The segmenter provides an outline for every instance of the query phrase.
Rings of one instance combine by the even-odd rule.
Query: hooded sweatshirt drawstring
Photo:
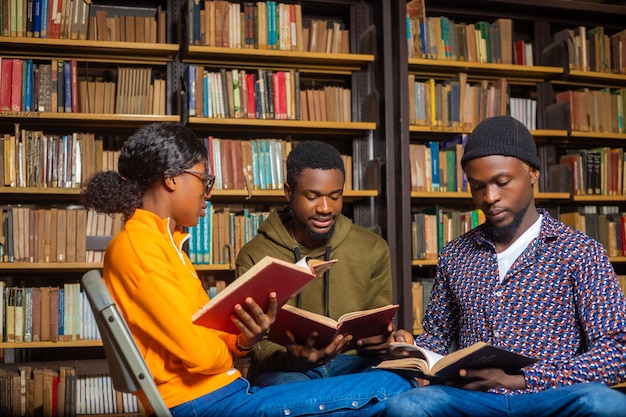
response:
[[[324,274],[324,309],[326,317],[330,317],[330,288],[329,290],[330,282],[330,270],[326,270]],[[293,250],[295,261],[296,263],[302,258],[300,250],[298,246],[294,246]],[[299,292],[296,297],[296,305],[298,308],[302,308],[302,294],[303,293]],[[325,252],[324,260],[326,261],[330,260],[331,246],[327,246]]]

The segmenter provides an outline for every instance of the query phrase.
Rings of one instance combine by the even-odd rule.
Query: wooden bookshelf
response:
[[[191,63],[205,63],[210,55],[211,65],[226,66],[242,66],[247,67],[252,62],[265,68],[283,68],[287,66],[294,66],[305,72],[309,71],[333,73],[343,73],[347,74],[359,70],[369,63],[374,62],[374,55],[368,54],[360,54],[320,53],[316,52],[249,49],[214,47],[189,45],[184,56],[185,61]]]

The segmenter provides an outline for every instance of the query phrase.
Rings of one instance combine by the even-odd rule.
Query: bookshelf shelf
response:
[[[5,55],[9,53],[29,58],[38,57],[48,57],[53,54],[58,58],[75,58],[85,60],[109,61],[118,63],[131,62],[135,63],[140,62],[156,64],[170,62],[175,58],[179,50],[179,46],[175,44],[128,42],[118,42],[83,40],[37,38],[19,37],[0,37],[0,47]]]
[[[436,135],[452,135],[467,134],[471,133],[471,129],[440,127],[409,125],[409,132],[412,133]],[[539,130],[532,130],[531,132],[534,137],[544,137],[548,138],[553,137],[561,138],[569,136],[568,130],[561,130],[541,129]],[[600,135],[598,132],[596,135]]]
[[[54,196],[80,196],[80,189],[74,188],[49,188],[27,187],[0,187],[0,195],[4,194],[27,195]],[[284,197],[284,192],[281,190],[254,190],[250,192],[246,190],[212,190],[210,197],[220,199],[234,198],[265,199],[275,199]],[[344,199],[355,199],[371,197],[375,197],[379,194],[377,190],[346,190],[344,193]]]
[[[240,200],[244,198],[248,201],[252,202],[257,201],[284,201],[284,190],[253,190],[249,192],[246,190],[211,190],[211,200],[217,202],[221,200],[227,200],[235,198]],[[373,197],[377,197],[379,194],[377,190],[345,190],[343,196],[345,201],[349,202],[365,198]]]
[[[54,342],[50,341],[36,342],[4,342],[0,343],[0,349],[9,348],[22,348],[26,349],[37,348],[56,348],[87,347],[99,347],[103,345],[101,340],[76,340],[74,341],[62,341]]]
[[[612,196],[604,195],[579,195],[571,197],[574,202],[595,203],[620,202],[622,203],[626,202],[626,196],[622,195],[616,195]]]
[[[409,72],[419,72],[420,76],[426,76],[431,75],[441,77],[442,72],[447,75],[458,72],[465,72],[473,76],[494,76],[503,77],[520,82],[529,81],[541,81],[555,77],[563,74],[563,69],[558,67],[540,66],[529,66],[472,62],[443,60],[421,59],[413,58],[409,60]]]
[[[427,267],[436,266],[437,262],[437,259],[415,259],[413,260],[412,261],[412,266],[417,267],[422,267],[429,266]]]
[[[115,128],[137,128],[149,123],[158,122],[180,122],[180,115],[159,115],[109,114],[75,113],[35,112],[16,112],[4,111],[0,113],[0,125],[12,125],[15,123],[20,123],[39,124],[47,126],[66,126],[67,122],[71,122],[73,127],[102,127],[109,126],[113,123]]]
[[[267,68],[273,68],[296,67],[301,71],[337,73],[350,73],[357,70],[374,61],[374,55],[366,54],[349,54],[304,52],[273,50],[247,49],[198,46],[190,45],[184,55],[183,61],[190,63],[203,63],[210,62],[211,66],[237,66],[250,67],[252,61],[254,69],[261,65]]]
[[[596,85],[602,87],[608,87],[613,86],[618,87],[622,87],[626,86],[626,74],[620,74],[599,72],[591,71],[571,70],[554,82],[557,83],[580,84],[588,87]]]
[[[411,192],[411,199],[427,199],[431,200],[436,199],[463,200],[471,200],[471,192]],[[535,199],[540,200],[570,200],[570,193],[552,193],[540,192],[535,194]],[[624,197],[620,196],[623,201]]]
[[[622,141],[626,141],[626,134],[613,133],[601,132],[590,132],[572,131],[570,135],[571,138],[590,139],[615,140]]]
[[[329,133],[347,135],[352,135],[367,132],[376,129],[376,123],[372,122],[332,122],[289,120],[229,118],[216,118],[190,117],[188,122],[190,126],[196,128],[209,127],[219,127],[226,130],[234,129],[241,132],[242,127],[251,128],[261,128],[272,132],[281,133]]]
[[[229,272],[233,271],[233,270],[229,264],[196,264],[194,265],[195,269],[199,272],[216,271],[229,271]]]
[[[6,272],[27,271],[65,272],[86,272],[92,269],[102,269],[102,263],[72,262],[0,262],[0,271]]]

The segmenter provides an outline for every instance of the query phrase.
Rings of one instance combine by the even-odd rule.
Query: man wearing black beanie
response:
[[[386,416],[534,416],[626,416],[626,395],[608,386],[626,381],[626,300],[604,248],[598,242],[555,219],[546,211],[535,207],[533,188],[538,179],[540,166],[533,137],[521,123],[509,116],[487,118],[477,126],[469,137],[461,162],[469,183],[474,202],[485,214],[486,222],[447,244],[441,251],[434,285],[423,323],[424,331],[414,339],[407,331],[397,330],[395,340],[412,343],[442,355],[450,354],[451,346],[464,348],[478,342],[484,342],[534,358],[538,361],[511,374],[495,368],[463,369],[455,380],[447,384],[434,385],[422,380],[422,387],[394,396],[388,403]]]

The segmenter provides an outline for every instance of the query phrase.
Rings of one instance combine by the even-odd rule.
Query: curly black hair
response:
[[[95,173],[81,188],[81,197],[85,207],[104,213],[122,213],[126,218],[132,215],[136,208],[142,207],[142,197],[156,182],[179,175],[185,170],[208,158],[207,150],[203,143],[192,131],[182,124],[165,122],[151,124],[137,130],[122,147],[118,162],[118,172],[110,171]]]
[[[331,145],[320,141],[306,141],[295,146],[288,156],[286,161],[287,173],[287,183],[292,190],[296,189],[297,182],[301,175],[303,170],[307,168],[316,169],[329,170],[336,169],[340,170],[345,180],[345,170],[343,161],[338,150]]]

